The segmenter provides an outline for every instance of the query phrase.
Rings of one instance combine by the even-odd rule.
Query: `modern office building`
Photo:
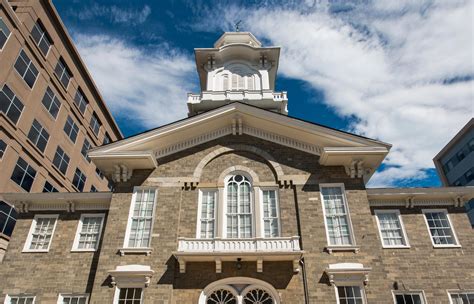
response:
[[[13,203],[19,213],[9,250],[0,269],[0,303],[157,303],[236,304],[325,303],[352,304],[381,303],[472,303],[474,299],[473,259],[474,253],[474,236],[463,205],[474,196],[474,187],[458,187],[395,189],[366,189],[365,185],[392,147],[388,144],[288,116],[286,110],[286,94],[273,92],[278,63],[278,48],[264,48],[252,34],[240,33],[224,33],[213,48],[195,50],[202,92],[188,97],[189,117],[161,127],[91,150],[88,156],[104,174],[115,181],[114,192],[76,193],[22,193],[2,194],[3,198]]]
[[[88,149],[121,139],[122,135],[81,58],[51,1],[47,0],[24,0],[12,1],[0,0],[0,192],[70,192],[109,191],[108,181],[86,155]],[[7,240],[12,228],[7,220],[7,202],[0,202],[0,239]],[[0,261],[4,246],[0,244]]]

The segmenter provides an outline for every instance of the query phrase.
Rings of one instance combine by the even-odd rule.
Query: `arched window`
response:
[[[199,300],[199,304],[279,304],[279,299],[278,294],[274,288],[269,284],[263,281],[255,279],[242,277],[236,277],[234,278],[229,278],[217,281],[207,286],[202,292]]]
[[[226,218],[227,222],[226,233],[227,238],[249,238],[253,236],[252,221],[253,223],[252,214],[252,187],[249,178],[243,175],[238,174],[230,176],[227,180],[226,189],[227,193],[226,206]]]

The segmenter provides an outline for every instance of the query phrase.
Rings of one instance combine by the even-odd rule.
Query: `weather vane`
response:
[[[242,20],[239,20],[239,21],[235,23],[235,31],[238,32],[240,31],[240,25],[242,22]]]

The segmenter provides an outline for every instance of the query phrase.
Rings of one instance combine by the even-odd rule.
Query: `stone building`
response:
[[[50,0],[18,0],[14,1],[0,0],[0,192],[44,192],[109,191],[109,183],[86,155],[88,149],[119,139],[123,137],[88,71],[53,5]],[[0,202],[0,261],[11,233],[12,223],[10,215],[15,212],[4,202]]]
[[[263,303],[472,303],[474,299],[474,235],[463,207],[464,202],[474,197],[472,187],[391,189],[366,189],[365,185],[391,149],[389,144],[287,116],[286,107],[288,100],[285,92],[274,92],[274,86],[278,65],[279,47],[264,47],[250,32],[224,33],[213,48],[195,50],[202,93],[188,96],[189,117],[185,119],[91,150],[89,156],[100,170],[115,181],[114,192],[83,193],[3,194],[3,199],[15,205],[19,215],[9,250],[0,269],[0,303],[188,303],[211,304]]]

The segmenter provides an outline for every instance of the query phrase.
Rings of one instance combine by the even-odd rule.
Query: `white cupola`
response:
[[[195,57],[198,74],[200,79],[201,94],[188,94],[188,115],[192,116],[210,110],[235,101],[238,101],[287,115],[287,97],[286,92],[275,92],[275,82],[279,59],[280,47],[264,47],[250,32],[225,32],[216,42],[213,48],[195,48]]]

